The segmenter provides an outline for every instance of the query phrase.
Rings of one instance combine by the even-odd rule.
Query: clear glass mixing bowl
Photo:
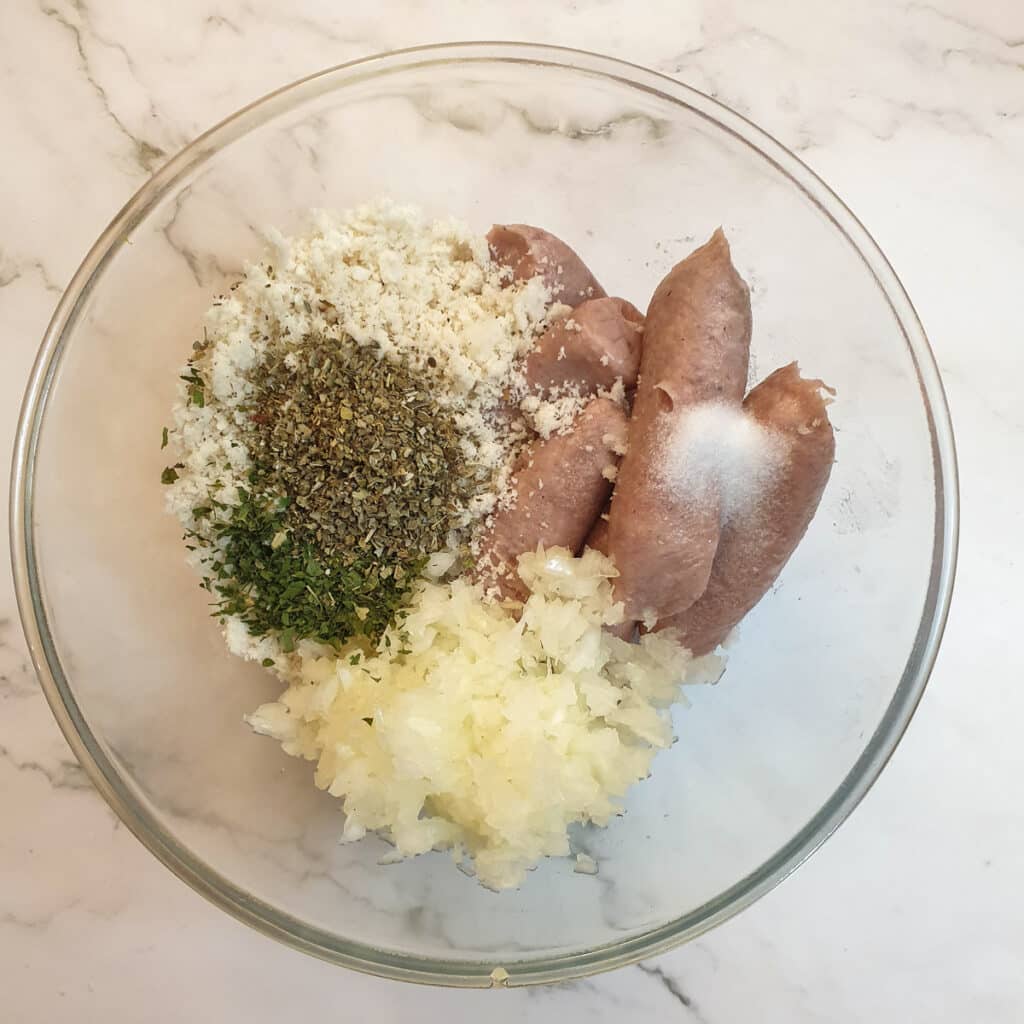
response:
[[[754,126],[702,94],[652,72],[587,53],[525,45],[483,43],[422,48],[363,60],[302,80],[242,110],[177,155],[128,203],[89,253],[56,310],[27,392],[15,459],[11,518],[15,574],[25,630],[52,710],[94,783],[128,826],[170,869],[216,904],[266,933],[328,960],[389,977],[466,986],[536,983],[582,975],[663,951],[721,922],[766,892],[821,843],[862,798],[897,743],[926,685],[950,598],[956,547],[956,483],[953,441],[939,378],[914,310],[883,254],[838,198],[790,153]],[[493,220],[543,224],[578,247],[608,288],[643,305],[662,273],[722,223],[753,294],[757,375],[793,359],[836,387],[837,463],[820,512],[778,585],[746,621],[721,684],[696,690],[676,715],[679,743],[657,757],[653,777],[634,788],[626,816],[577,837],[601,865],[597,877],[574,874],[568,860],[543,863],[518,891],[495,894],[458,873],[445,853],[380,867],[381,841],[339,846],[340,804],[312,786],[311,767],[250,732],[241,717],[279,689],[270,674],[229,657],[183,554],[178,525],[162,510],[160,432],[204,308],[262,248],[261,228],[299,229],[309,207],[341,208],[384,193],[417,202],[433,214],[456,214],[485,231]]]

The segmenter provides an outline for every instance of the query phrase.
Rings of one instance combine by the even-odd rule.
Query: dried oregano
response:
[[[466,462],[452,411],[440,406],[431,395],[444,382],[414,374],[408,367],[383,360],[375,349],[313,336],[296,345],[272,341],[261,364],[250,373],[251,397],[244,408],[243,439],[252,462],[248,489],[240,491],[237,505],[211,501],[192,510],[197,525],[191,536],[207,547],[204,585],[215,597],[215,614],[240,618],[255,636],[274,634],[287,652],[303,637],[337,645],[358,634],[376,640],[394,617],[429,554],[445,548],[469,498],[488,482],[488,473]],[[207,398],[205,385],[197,369],[191,367],[185,379],[189,403],[202,406]]]
[[[254,377],[246,441],[255,469],[253,487],[264,493],[289,498],[285,525],[324,554],[351,561],[373,559],[384,571],[445,547],[447,536],[465,503],[480,485],[477,476],[465,462],[452,412],[439,406],[430,393],[439,383],[380,357],[375,349],[313,336],[297,346],[274,345]]]

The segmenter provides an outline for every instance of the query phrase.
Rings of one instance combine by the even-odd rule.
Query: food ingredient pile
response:
[[[443,848],[492,889],[517,886],[540,858],[571,853],[567,829],[573,822],[608,824],[631,785],[649,774],[655,752],[673,741],[668,711],[683,684],[715,680],[723,666],[712,650],[768,589],[809,524],[828,476],[834,450],[820,382],[803,380],[793,363],[744,396],[750,335],[749,296],[721,232],[671,271],[644,315],[623,299],[609,297],[572,248],[540,228],[501,224],[484,239],[457,221],[427,221],[416,209],[382,201],[335,216],[317,213],[307,234],[275,240],[274,251],[212,305],[181,380],[173,424],[162,437],[179,458],[162,472],[169,506],[183,524],[189,555],[233,652],[273,670],[287,689],[248,717],[255,731],[277,738],[288,753],[317,761],[316,784],[343,800],[346,841],[375,832],[394,846],[388,861]]]

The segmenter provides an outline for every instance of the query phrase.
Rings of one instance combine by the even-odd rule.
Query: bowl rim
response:
[[[59,301],[45,333],[23,399],[13,453],[10,495],[10,544],[17,603],[31,658],[49,705],[67,741],[96,788],[128,828],[173,873],[214,904],[264,934],[327,961],[390,979],[459,987],[520,986],[579,978],[663,953],[725,921],[774,888],[826,840],[865,796],[899,743],[920,700],[933,667],[949,611],[957,559],[959,512],[957,459],[948,407],[934,357],[915,309],[890,263],[862,224],[836,194],[794,154],[751,121],[712,98],[668,76],[636,64],[584,50],[525,42],[470,41],[424,45],[384,52],[335,65],[285,85],[244,106],[196,138],[158,169],[119,211],[88,252]],[[913,361],[929,426],[935,486],[935,515],[931,575],[916,636],[892,699],[859,757],[831,796],[807,823],[759,867],[696,909],[639,935],[580,951],[510,961],[431,958],[368,946],[311,926],[246,893],[186,849],[154,819],[87,724],[62,667],[51,635],[38,571],[32,510],[38,441],[53,379],[80,309],[106,265],[155,202],[183,176],[225,146],[276,115],[320,94],[413,67],[472,63],[545,66],[603,77],[656,95],[699,114],[756,151],[811,200],[857,252],[889,304]]]

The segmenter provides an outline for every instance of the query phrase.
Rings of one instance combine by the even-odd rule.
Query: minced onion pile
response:
[[[622,606],[613,603],[609,580],[616,572],[607,557],[590,550],[578,559],[562,548],[521,556],[520,573],[532,592],[518,621],[498,604],[486,601],[479,584],[420,582],[406,616],[368,655],[358,649],[336,653],[304,644],[296,657],[278,660],[279,673],[291,684],[276,702],[262,706],[247,719],[257,731],[281,741],[287,753],[317,761],[316,784],[342,799],[347,819],[342,837],[355,841],[377,829],[405,857],[440,848],[449,849],[489,888],[515,887],[541,857],[569,855],[568,826],[578,821],[606,825],[630,786],[648,775],[654,754],[673,740],[667,707],[678,697],[680,681],[697,682],[717,678],[719,660],[707,657],[696,663],[666,634],[647,634],[635,645],[614,637],[602,627],[622,620]]]
[[[507,495],[511,465],[527,433],[506,404],[521,391],[520,360],[554,316],[563,314],[539,279],[511,284],[490,260],[486,240],[456,221],[428,222],[413,208],[381,201],[334,217],[319,213],[307,235],[276,241],[276,251],[213,304],[181,382],[179,403],[163,440],[178,456],[163,472],[169,506],[185,526],[191,562],[200,573],[231,650],[274,671],[288,687],[279,699],[248,716],[254,730],[279,739],[287,753],[317,761],[315,783],[343,801],[345,840],[376,832],[395,847],[388,860],[446,848],[489,888],[514,887],[541,857],[570,853],[567,827],[574,822],[608,823],[630,784],[647,776],[654,753],[672,741],[668,708],[682,683],[718,677],[717,659],[695,661],[667,632],[628,645],[602,629],[623,619],[609,584],[615,567],[590,550],[580,559],[559,548],[522,555],[518,571],[532,592],[519,618],[458,573],[472,559],[473,539]]]

